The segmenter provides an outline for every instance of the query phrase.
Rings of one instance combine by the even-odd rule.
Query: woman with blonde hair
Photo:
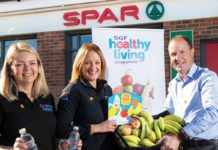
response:
[[[56,126],[55,107],[54,98],[49,92],[48,86],[45,77],[42,62],[39,55],[36,50],[26,43],[21,41],[17,42],[17,43],[10,46],[5,59],[3,67],[1,71],[0,86],[0,148],[5,149],[22,149],[27,150],[27,146],[19,136],[19,129],[26,128],[27,132],[31,134],[34,138],[39,150],[56,150],[55,130]]]
[[[104,57],[100,49],[97,45],[93,44],[83,44],[79,50],[74,62],[71,81],[62,92],[58,106],[57,113],[57,137],[63,139],[68,137],[70,133],[73,129],[73,125],[79,126],[79,130],[82,142],[83,142],[82,147],[83,150],[107,150],[118,149],[112,134],[117,126],[115,122],[107,120],[107,103],[108,97],[112,96],[112,90],[105,80],[106,64]]]

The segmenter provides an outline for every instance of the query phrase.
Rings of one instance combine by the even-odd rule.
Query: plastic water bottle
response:
[[[78,146],[77,146],[79,142],[80,139],[79,128],[78,126],[74,126],[73,129],[73,130],[70,134],[68,138],[68,139],[70,142],[69,147],[68,145],[68,150],[78,150]]]
[[[38,148],[36,144],[35,143],[34,139],[31,134],[27,133],[25,128],[23,128],[19,130],[19,132],[21,136],[20,136],[23,140],[26,145],[28,146],[28,150],[38,150]]]

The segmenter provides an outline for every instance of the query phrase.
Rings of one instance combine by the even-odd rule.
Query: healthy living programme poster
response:
[[[118,96],[120,92],[131,92],[141,96],[142,100],[142,109],[153,114],[156,114],[163,111],[163,105],[166,97],[165,92],[165,80],[164,57],[164,31],[160,29],[136,29],[114,28],[92,28],[92,36],[93,43],[97,44],[102,50],[106,60],[107,66],[107,74],[106,76],[108,83],[113,89],[114,94],[118,94]]]

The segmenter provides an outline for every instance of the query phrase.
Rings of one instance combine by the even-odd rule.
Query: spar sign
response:
[[[107,28],[92,28],[92,35],[93,43],[97,44],[102,50],[106,60],[107,66],[107,77],[108,83],[113,89],[113,94],[115,95],[121,93],[129,92],[135,94],[142,98],[142,102],[132,100],[136,109],[137,104],[142,104],[142,109],[151,113],[154,114],[161,112],[163,110],[163,106],[165,99],[165,80],[164,57],[164,30],[154,29],[141,29]],[[120,111],[119,114],[128,114],[128,110],[124,108],[116,109]],[[119,102],[116,98],[115,102]]]

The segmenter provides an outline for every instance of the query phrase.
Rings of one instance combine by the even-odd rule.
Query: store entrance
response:
[[[217,61],[218,51],[218,39],[212,39],[214,40],[202,41],[201,48],[201,66],[209,68],[211,70],[212,70],[218,74],[218,65]]]
[[[218,51],[218,42],[216,43],[210,43],[206,44],[206,66],[210,69],[214,71],[218,74],[218,65],[217,61]]]

